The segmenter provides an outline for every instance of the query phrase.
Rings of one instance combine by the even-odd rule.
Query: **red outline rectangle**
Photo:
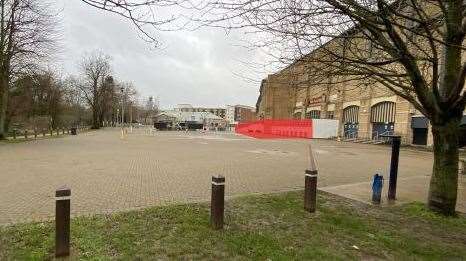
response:
[[[244,135],[256,138],[268,139],[281,138],[312,138],[312,120],[260,120],[258,121],[242,122],[238,123],[235,129],[235,132]]]

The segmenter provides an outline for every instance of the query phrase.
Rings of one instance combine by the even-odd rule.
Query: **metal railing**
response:
[[[389,141],[389,138],[384,136],[391,135],[392,135],[395,133],[391,130],[387,131],[385,131],[380,133],[376,131],[374,131],[372,136],[372,140],[379,141]]]
[[[344,134],[344,138],[347,139],[357,139],[358,137],[358,131],[345,131]]]
[[[20,139],[28,139],[33,138],[35,139],[39,137],[54,136],[69,134],[71,133],[71,127],[59,127],[54,129],[46,128],[23,129],[21,129],[15,128],[9,131],[7,137],[7,139],[13,140]],[[84,131],[89,129],[91,127],[87,126],[76,126],[75,128],[79,131]]]

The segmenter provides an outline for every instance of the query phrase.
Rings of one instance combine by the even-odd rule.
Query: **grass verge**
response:
[[[80,217],[72,219],[72,259],[91,259],[96,260],[117,259],[130,260],[165,259],[188,259],[289,260],[330,259],[334,260],[369,259],[444,259],[463,259],[466,255],[466,217],[448,218],[439,216],[425,209],[422,204],[411,204],[400,207],[380,208],[368,206],[335,196],[320,193],[318,201],[318,211],[313,214],[306,213],[302,207],[302,191],[276,194],[247,196],[228,201],[226,207],[226,225],[223,231],[214,231],[209,228],[209,205],[203,203],[149,208],[144,210],[88,217]],[[34,260],[53,259],[54,237],[54,222],[22,224],[0,228],[0,260]]]

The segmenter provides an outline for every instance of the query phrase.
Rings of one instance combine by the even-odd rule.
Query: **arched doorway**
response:
[[[343,109],[343,117],[344,131],[344,135],[342,135],[346,138],[357,138],[358,134],[359,124],[359,106],[355,105],[351,105]]]
[[[394,132],[395,115],[396,111],[396,104],[393,102],[385,101],[376,104],[371,107],[371,112],[372,134],[372,139],[378,139],[382,135],[392,135]]]

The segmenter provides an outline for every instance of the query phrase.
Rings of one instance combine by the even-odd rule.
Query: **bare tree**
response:
[[[430,208],[448,215],[454,214],[457,196],[458,176],[458,142],[459,128],[466,102],[464,88],[466,73],[466,64],[463,57],[465,48],[464,41],[466,30],[466,9],[464,0],[427,1],[421,0],[389,1],[385,0],[313,0],[309,1],[295,0],[280,1],[276,0],[222,0],[218,1],[190,1],[192,10],[197,10],[199,14],[197,21],[204,25],[228,28],[253,28],[255,33],[265,35],[257,42],[260,46],[272,49],[279,59],[304,63],[312,84],[333,84],[346,82],[368,84],[375,83],[386,88],[407,100],[431,121],[434,141],[434,161],[429,193],[428,204]],[[83,1],[92,3],[99,8],[130,14],[132,10],[140,10],[146,6],[148,13],[160,5],[159,1]],[[174,1],[165,2],[171,5],[186,5],[186,1]],[[158,20],[137,20],[143,24]],[[131,15],[122,15],[135,21]],[[306,55],[312,51],[314,55]]]
[[[304,63],[310,80],[319,84],[333,84],[345,82],[368,84],[375,83],[386,88],[407,100],[431,121],[434,140],[434,161],[427,205],[432,209],[448,215],[454,214],[457,196],[458,176],[458,150],[459,128],[466,102],[464,87],[466,75],[466,65],[464,57],[466,26],[466,9],[464,0],[360,0],[312,0],[308,1],[294,0],[211,0],[189,1],[191,9],[198,12],[198,18],[194,19],[202,25],[206,25],[230,29],[237,28],[253,28],[253,33],[265,35],[256,43],[262,47],[268,47],[280,60]],[[173,20],[161,20],[154,16],[154,10],[165,5],[187,7],[186,1],[82,0],[98,8],[117,13],[129,19],[137,25],[159,25]],[[131,14],[140,12],[144,10],[150,15],[135,17]],[[306,55],[312,51],[313,55]]]
[[[144,107],[140,109],[142,113],[141,117],[142,116],[144,120],[144,124],[147,124],[149,119],[157,114],[158,108],[157,102],[153,96],[149,96],[147,100]]]
[[[159,40],[155,35],[156,32],[162,30],[172,30],[175,28],[165,28],[164,25],[169,25],[173,26],[175,21],[183,14],[173,10],[177,8],[184,9],[183,3],[190,3],[185,0],[106,0],[80,0],[83,2],[91,6],[120,16],[130,21],[142,35],[145,40],[159,46]]]
[[[32,66],[37,64],[49,54],[53,49],[57,35],[54,29],[54,19],[55,15],[47,2],[42,0],[2,0],[0,3],[0,139],[5,138],[7,129],[7,111],[10,88],[12,81],[17,76],[23,72],[29,70]]]
[[[122,107],[123,117],[123,122],[127,123],[131,123],[131,120],[134,119],[133,114],[133,110],[135,105],[137,105],[137,97],[138,93],[133,83],[131,82],[120,82],[118,85],[121,91],[123,92],[120,92],[120,98],[119,102]]]
[[[113,76],[108,76],[101,80],[104,80],[101,84],[101,94],[99,99],[100,103],[99,122],[107,122],[111,121],[114,117],[114,112],[117,104],[116,95],[117,90],[116,89],[116,85]]]
[[[458,176],[458,142],[459,128],[466,102],[466,95],[464,91],[466,71],[464,38],[466,33],[466,8],[464,0],[433,1],[421,0],[389,1],[381,0],[354,1],[350,0],[322,0],[300,1],[251,0],[228,1],[209,1],[198,10],[203,14],[199,20],[206,24],[231,28],[251,27],[258,33],[265,35],[260,44],[278,52],[277,58],[303,64],[311,82],[318,84],[334,84],[338,83],[367,84],[373,83],[386,88],[405,99],[431,121],[434,141],[434,162],[427,205],[432,209],[448,215],[454,214],[457,196]],[[210,18],[204,18],[206,13],[210,14]]]
[[[100,128],[102,123],[100,120],[102,120],[101,113],[103,109],[103,97],[106,92],[106,80],[109,75],[111,70],[110,65],[110,57],[100,52],[93,52],[93,53],[84,57],[80,63],[80,67],[82,75],[82,80],[77,85],[81,92],[84,99],[92,112],[92,128],[96,129]]]
[[[15,81],[13,81],[10,88],[9,100],[6,121],[20,125],[25,125],[24,128],[31,127],[46,127],[56,128],[61,122],[62,107],[64,94],[64,87],[59,77],[52,71],[49,70],[44,72],[40,71],[18,77]]]

